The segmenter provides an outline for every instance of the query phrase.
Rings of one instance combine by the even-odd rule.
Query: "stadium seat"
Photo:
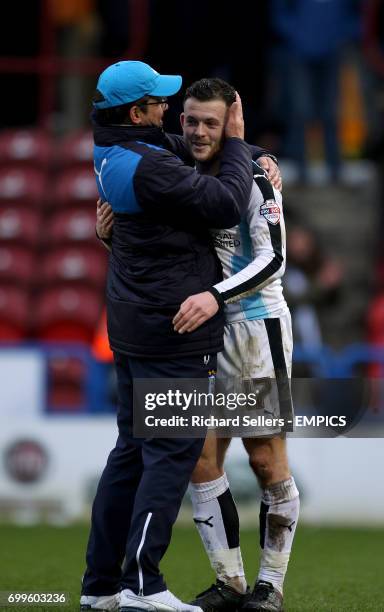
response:
[[[52,143],[48,134],[40,130],[34,129],[11,129],[0,132],[0,164],[16,164],[24,166],[45,167],[51,163],[52,157]]]
[[[19,288],[6,285],[0,285],[0,342],[20,341],[27,338],[29,331],[29,324],[30,302],[28,291]]]
[[[368,336],[368,340],[371,345],[375,347],[384,347],[384,292],[379,292],[373,299],[369,307],[367,320]],[[380,363],[373,363],[369,365],[368,373],[370,378],[382,378],[384,374],[384,365]]]
[[[30,167],[26,168],[20,168],[13,166],[8,166],[0,169],[0,206],[3,203],[7,205],[19,205],[30,206],[30,205],[43,207],[46,203],[47,199],[47,177],[45,172]]]
[[[33,323],[35,334],[40,340],[48,340],[80,342],[91,343],[95,332],[95,328],[101,313],[103,298],[100,292],[83,287],[56,287],[42,290],[37,297]]]
[[[107,254],[95,244],[94,248],[86,246],[62,247],[48,252],[44,257],[40,274],[40,282],[46,285],[61,284],[70,284],[79,283],[83,286],[87,285],[100,290],[104,289],[106,272]]]
[[[35,276],[38,272],[36,265],[36,256],[34,252],[27,248],[19,246],[7,245],[0,245],[0,283],[8,283],[14,285],[22,285],[29,286],[34,280]]]
[[[35,249],[41,240],[42,234],[41,215],[39,211],[33,208],[19,207],[8,207],[0,207],[0,246],[6,244],[15,244],[27,246]]]
[[[78,208],[82,206],[89,207],[94,211],[96,206],[96,202],[99,197],[93,168],[78,168],[66,170],[60,173],[56,181],[55,189],[52,195],[52,207],[69,207]]]
[[[63,139],[59,146],[57,161],[61,167],[87,166],[93,170],[93,136],[91,131],[77,131],[70,134]]]
[[[367,319],[368,327],[369,341],[373,344],[379,346],[384,346],[384,292],[379,292],[373,299],[369,307],[368,314],[368,321]]]
[[[96,219],[96,207],[85,210],[60,210],[53,214],[49,221],[45,235],[45,241],[48,246],[53,245],[58,246],[71,244],[74,246],[80,244],[88,244],[91,246],[96,246],[99,242],[96,237],[95,229]]]
[[[86,375],[86,366],[83,360],[67,355],[63,352],[62,354],[58,353],[49,356],[48,361],[48,405],[50,410],[56,413],[61,412],[74,412],[85,406],[85,395],[84,382]]]

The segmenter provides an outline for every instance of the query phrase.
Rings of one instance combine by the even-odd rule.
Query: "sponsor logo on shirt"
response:
[[[240,246],[240,240],[236,239],[231,233],[226,232],[222,232],[214,235],[214,244],[216,247],[227,248],[235,248],[239,246]]]
[[[264,216],[268,223],[276,225],[280,222],[280,209],[276,201],[271,199],[272,200],[266,200],[260,207],[260,215]]]

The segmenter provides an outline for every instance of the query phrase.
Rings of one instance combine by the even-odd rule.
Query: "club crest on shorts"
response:
[[[265,201],[260,207],[260,215],[264,216],[268,223],[276,225],[280,222],[280,209],[278,205],[275,200],[271,199]]]

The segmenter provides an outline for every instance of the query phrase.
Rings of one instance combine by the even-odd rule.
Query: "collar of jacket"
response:
[[[101,126],[94,123],[94,141],[97,146],[112,146],[122,144],[131,141],[141,141],[159,146],[164,146],[165,134],[162,128],[153,126],[138,127],[132,126]]]

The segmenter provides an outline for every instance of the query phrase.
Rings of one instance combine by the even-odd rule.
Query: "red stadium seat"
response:
[[[91,343],[103,304],[103,298],[99,292],[83,287],[72,287],[62,288],[43,289],[37,297],[34,321],[34,328],[36,336],[41,340],[48,340],[80,342]]]
[[[91,131],[78,131],[69,135],[63,139],[59,147],[58,156],[58,161],[61,166],[87,166],[93,169],[93,136]]]
[[[379,292],[373,299],[369,307],[368,314],[368,328],[369,340],[373,345],[382,346],[384,345],[384,292]]]
[[[48,134],[40,130],[32,129],[12,130],[4,130],[0,135],[0,164],[15,164],[41,167],[46,166],[51,163],[52,157],[52,144],[51,139]]]
[[[107,257],[107,253],[96,246],[96,248],[75,246],[73,247],[62,247],[49,252],[45,255],[40,273],[40,282],[46,285],[61,284],[68,284],[81,283],[82,286],[87,285],[102,290],[105,284]]]
[[[78,244],[88,244],[95,246],[99,242],[96,237],[95,229],[96,219],[96,206],[87,210],[59,210],[52,216],[48,224],[45,234],[45,238],[46,244],[59,246],[71,244],[74,246]]]
[[[0,342],[19,341],[23,340],[28,336],[29,328],[29,323],[30,303],[28,291],[15,287],[4,285],[0,287]]]
[[[0,205],[3,203],[8,205],[21,204],[26,206],[30,205],[37,206],[44,206],[47,199],[47,178],[45,172],[32,168],[20,168],[13,166],[9,166],[0,169]]]
[[[0,246],[6,244],[16,244],[28,246],[34,249],[40,242],[42,234],[41,215],[38,210],[32,208],[16,207],[8,207],[0,207]]]
[[[368,340],[371,345],[377,347],[384,347],[384,292],[380,292],[374,297],[369,307],[367,320],[368,332]],[[382,378],[384,374],[384,365],[377,363],[369,365],[369,376],[372,378]]]
[[[34,281],[34,277],[38,272],[36,265],[36,255],[30,250],[24,247],[9,245],[6,246],[0,245],[0,283],[9,283],[15,285],[19,284],[28,286]]]
[[[55,412],[75,412],[85,404],[85,398],[84,381],[86,374],[86,367],[84,361],[64,354],[54,354],[49,357],[48,362],[48,404],[51,410]]]
[[[368,341],[374,348],[384,348],[384,292],[380,291],[373,299],[369,307],[367,321]],[[371,389],[370,408],[376,413],[384,409],[384,399],[382,391],[382,386],[379,384],[373,384]],[[384,364],[380,362],[373,362],[368,364],[367,373],[368,377],[372,379],[382,379],[384,375]]]
[[[94,210],[99,196],[96,184],[95,176],[93,168],[84,168],[82,169],[72,169],[64,171],[58,176],[52,199],[52,207],[69,207],[90,206]]]

